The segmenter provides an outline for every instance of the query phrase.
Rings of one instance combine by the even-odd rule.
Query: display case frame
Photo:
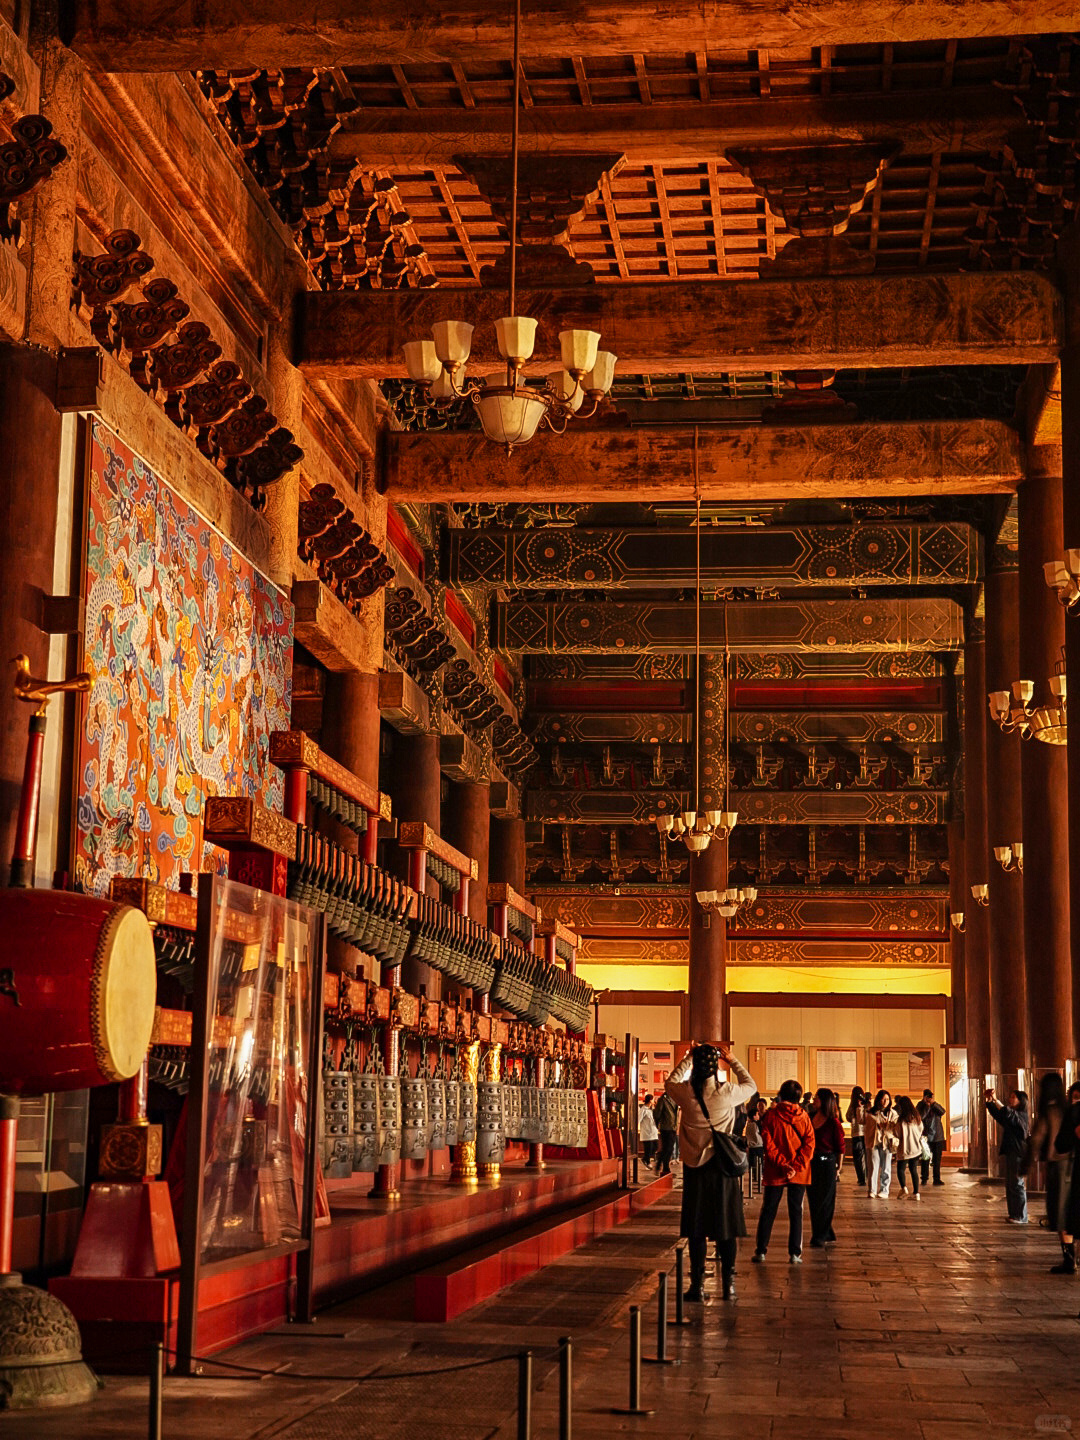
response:
[[[317,1175],[326,931],[323,914],[274,894],[206,873],[200,877],[195,955],[191,1062],[177,1336],[177,1370],[183,1374],[198,1373],[199,1287],[216,1276],[287,1256],[295,1256],[295,1320],[307,1323],[313,1318],[313,1240]],[[274,919],[284,935],[294,930],[293,944],[306,935],[306,1052],[302,1094],[299,1079],[293,1117],[304,1116],[297,1236],[253,1247],[219,1259],[203,1257],[209,1109],[212,1093],[210,1058],[220,987],[218,959],[220,918],[231,905],[255,918]],[[265,929],[257,963],[260,976],[267,963]]]

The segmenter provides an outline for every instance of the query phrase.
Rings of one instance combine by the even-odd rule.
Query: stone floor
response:
[[[669,1330],[669,1351],[682,1365],[644,1368],[642,1403],[656,1413],[628,1419],[609,1412],[627,1401],[628,1308],[643,1306],[645,1354],[655,1353],[657,1270],[672,1266],[678,1195],[662,1201],[628,1223],[446,1326],[412,1324],[407,1281],[327,1312],[312,1329],[265,1336],[221,1357],[269,1376],[208,1366],[204,1379],[166,1381],[165,1440],[227,1437],[231,1440],[408,1440],[419,1436],[460,1440],[515,1437],[516,1350],[528,1345],[534,1353],[534,1437],[556,1436],[558,1392],[553,1350],[560,1335],[574,1336],[574,1436],[579,1440],[627,1434],[671,1440],[774,1437],[1007,1437],[1080,1430],[1080,1281],[1048,1275],[1057,1246],[1034,1218],[1026,1230],[1006,1225],[1002,1192],[956,1173],[920,1202],[870,1203],[845,1171],[836,1225],[838,1244],[827,1251],[806,1250],[801,1268],[786,1264],[786,1217],[780,1216],[766,1265],[749,1265],[750,1242],[743,1242],[737,1303],[696,1306],[691,1326]],[[92,1406],[45,1415],[0,1417],[0,1440],[110,1440],[147,1435],[146,1382],[113,1378]],[[748,1206],[751,1229],[758,1203]]]

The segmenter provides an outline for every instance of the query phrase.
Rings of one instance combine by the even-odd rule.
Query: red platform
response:
[[[565,1214],[539,1221],[507,1237],[416,1275],[414,1314],[415,1321],[449,1321],[518,1280],[541,1269],[608,1230],[630,1219],[632,1215],[670,1191],[673,1179],[670,1174],[633,1191],[621,1191],[610,1198],[596,1199]]]
[[[504,1168],[499,1185],[453,1187],[444,1175],[408,1178],[399,1202],[369,1200],[370,1176],[357,1176],[355,1186],[330,1190],[331,1222],[315,1228],[315,1302],[320,1308],[480,1245],[515,1247],[521,1230],[565,1213],[568,1226],[584,1224],[578,1213],[590,1202],[625,1199],[617,1189],[617,1160],[556,1161],[539,1173],[527,1170],[522,1161]],[[134,1280],[71,1276],[54,1280],[49,1288],[72,1307],[81,1326],[86,1360],[103,1370],[144,1371],[150,1346],[158,1341],[174,1347],[179,1288],[175,1271],[165,1275]],[[295,1250],[285,1246],[239,1262],[207,1267],[200,1282],[197,1354],[210,1355],[288,1320],[295,1283]],[[521,1236],[522,1246],[536,1245],[531,1229]]]

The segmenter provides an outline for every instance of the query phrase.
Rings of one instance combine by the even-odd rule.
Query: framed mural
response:
[[[283,774],[269,763],[269,734],[290,725],[294,613],[289,599],[112,432],[95,420],[89,431],[84,590],[86,606],[82,664],[93,676],[79,724],[74,870],[77,883],[90,892],[105,893],[113,876],[138,876],[176,887],[181,872],[221,868],[219,852],[202,841],[202,816],[207,795],[248,795],[280,810],[283,796]]]

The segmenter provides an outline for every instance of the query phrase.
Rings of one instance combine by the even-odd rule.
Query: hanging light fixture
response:
[[[707,849],[711,839],[725,840],[737,824],[738,814],[730,809],[729,767],[729,740],[726,712],[725,722],[725,810],[700,810],[701,650],[701,539],[700,492],[698,484],[698,432],[695,426],[694,449],[696,564],[695,613],[695,698],[694,731],[695,771],[694,808],[675,816],[669,814],[656,816],[655,823],[659,832],[673,838],[681,838],[691,852],[700,853]],[[729,658],[727,624],[727,603],[725,599],[724,620],[725,637],[724,686],[725,712],[727,702]]]
[[[714,910],[726,919],[732,919],[743,908],[754,903],[758,893],[756,887],[741,888],[733,887],[720,891],[696,891],[695,897],[699,906],[707,910]]]
[[[490,378],[469,382],[465,375],[474,326],[460,320],[442,320],[432,327],[432,340],[414,340],[402,346],[408,375],[436,405],[450,405],[456,400],[471,399],[485,435],[512,455],[513,449],[530,441],[542,424],[560,435],[571,418],[589,418],[611,389],[617,357],[611,352],[597,349],[602,335],[589,329],[567,329],[559,332],[562,369],[541,388],[526,384],[524,370],[533,353],[537,320],[516,314],[516,284],[519,132],[521,0],[515,0],[513,115],[512,128],[509,293],[509,315],[495,322],[499,351],[506,364],[503,384]]]

